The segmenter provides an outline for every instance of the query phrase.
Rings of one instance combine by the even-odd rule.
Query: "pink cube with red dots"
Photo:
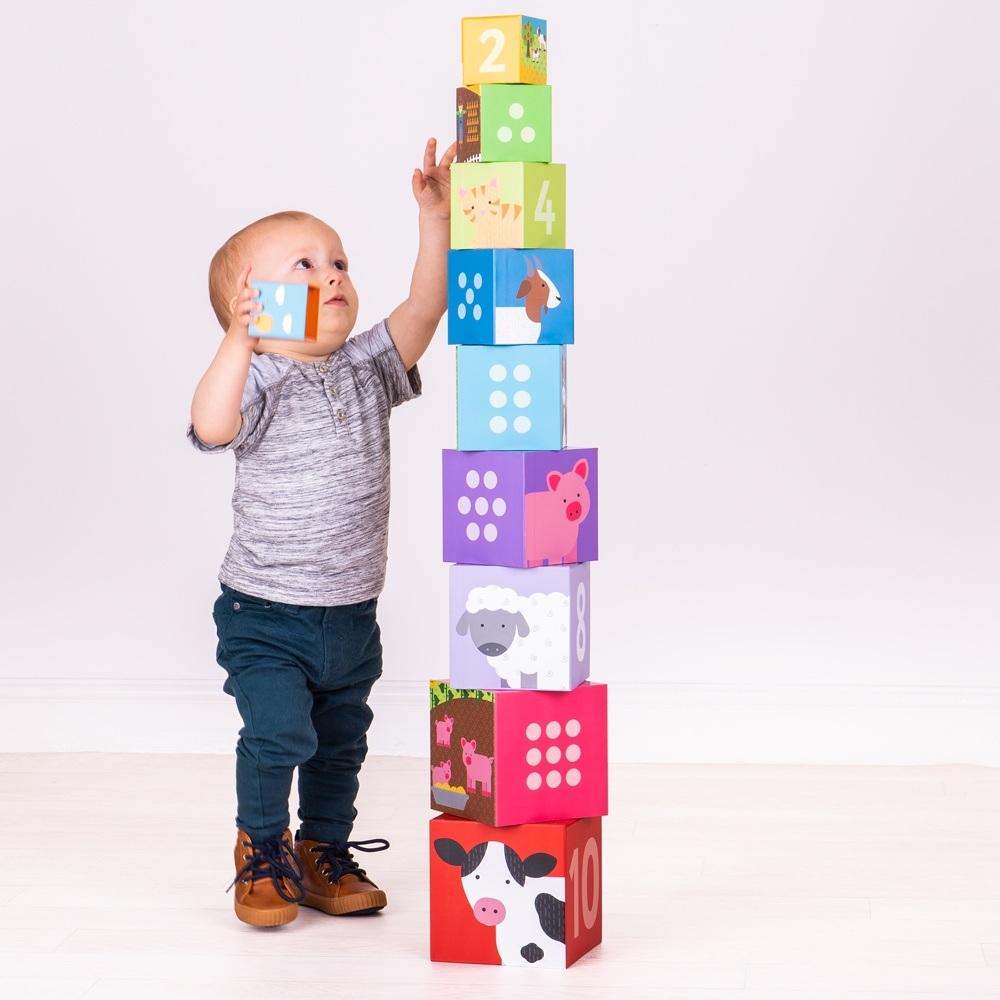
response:
[[[607,815],[608,798],[607,735],[607,686],[587,682],[568,692],[460,689],[440,680],[431,682],[430,751],[431,808],[494,826]]]

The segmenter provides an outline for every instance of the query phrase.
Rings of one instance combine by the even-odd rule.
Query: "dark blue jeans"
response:
[[[223,586],[212,611],[218,634],[217,659],[228,675],[222,689],[235,698],[243,723],[236,749],[237,826],[257,842],[281,834],[289,825],[288,803],[294,767],[298,767],[299,827],[302,838],[324,841],[347,841],[357,814],[354,805],[359,786],[358,773],[368,751],[366,734],[373,717],[366,698],[382,670],[382,653],[375,599],[345,606],[313,607],[270,602]]]

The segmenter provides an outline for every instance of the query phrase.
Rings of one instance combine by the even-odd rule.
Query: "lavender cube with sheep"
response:
[[[589,562],[573,565],[518,569],[493,566],[455,565],[450,570],[450,683],[455,688],[506,689],[557,691],[573,690],[590,676],[590,583]]]
[[[453,344],[487,345],[536,344],[569,344],[574,342],[574,280],[573,251],[566,249],[479,249],[450,251],[448,262],[448,343]]]

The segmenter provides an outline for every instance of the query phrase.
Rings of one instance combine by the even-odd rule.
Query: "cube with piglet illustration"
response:
[[[448,340],[449,344],[500,345],[571,344],[574,339],[574,288],[573,251],[565,249],[527,249],[450,250],[448,261]]]
[[[594,561],[598,556],[598,452],[593,447],[547,451],[443,451],[443,553],[445,562],[526,568]]]
[[[457,688],[440,679],[430,683],[430,795],[432,809],[492,826],[606,815],[608,798],[607,738],[607,686],[585,683],[570,692],[502,691]]]
[[[602,849],[600,817],[526,824],[496,829],[467,820],[442,815],[430,821],[430,871],[431,959],[435,961],[567,968],[600,942],[602,935]]]

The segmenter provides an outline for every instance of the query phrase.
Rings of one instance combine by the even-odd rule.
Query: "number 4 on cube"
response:
[[[482,163],[452,163],[451,172],[451,249],[488,248],[565,248],[566,164],[523,162],[504,162]]]

